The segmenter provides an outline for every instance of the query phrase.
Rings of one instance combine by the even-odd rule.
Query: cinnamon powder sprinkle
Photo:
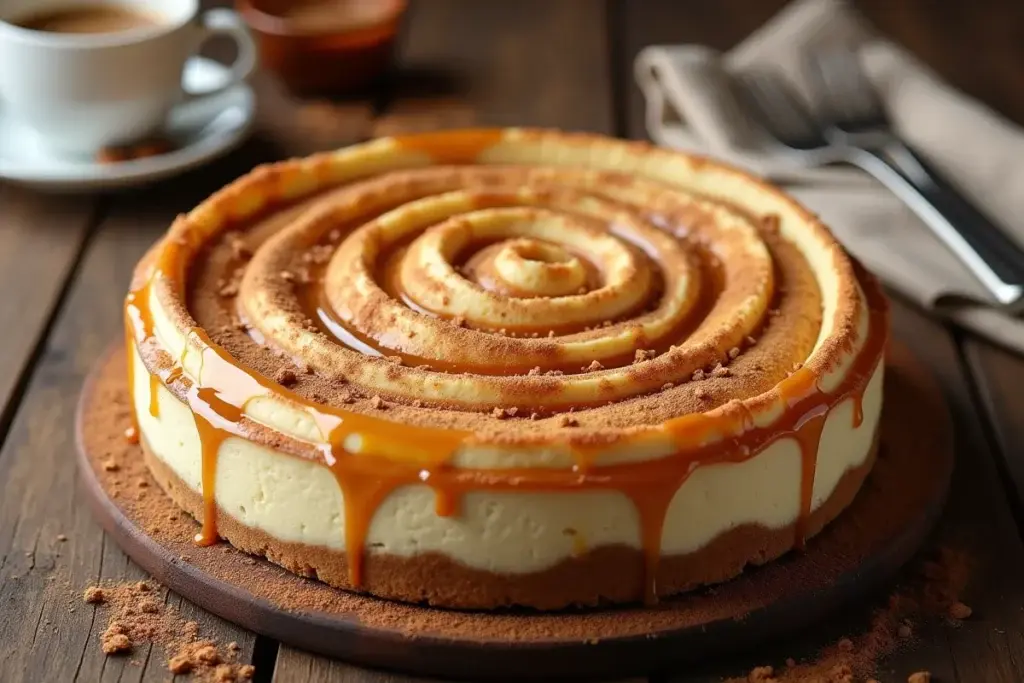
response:
[[[192,680],[214,683],[238,683],[250,680],[256,671],[253,666],[236,662],[241,648],[234,642],[222,649],[214,640],[199,638],[199,625],[194,621],[186,621],[177,609],[160,599],[166,595],[161,588],[154,588],[147,582],[131,582],[88,587],[83,594],[85,602],[102,606],[108,620],[106,628],[100,636],[100,648],[106,654],[112,656],[127,655],[146,643],[164,646],[167,656],[167,668],[173,675],[192,674]]]
[[[931,558],[920,561],[909,578],[892,592],[885,606],[875,611],[866,632],[841,638],[821,651],[816,660],[798,664],[788,659],[786,669],[775,669],[769,678],[756,678],[759,672],[772,667],[757,667],[743,677],[728,679],[723,683],[748,683],[753,680],[773,683],[870,683],[880,660],[894,652],[913,637],[912,621],[929,621],[942,623],[943,618],[956,613],[969,615],[971,609],[958,600],[970,574],[971,560],[963,552],[947,547],[937,549]],[[908,683],[929,683],[932,677],[926,670],[909,674]]]

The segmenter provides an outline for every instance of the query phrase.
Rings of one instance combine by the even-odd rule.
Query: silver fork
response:
[[[990,279],[989,272],[972,270],[990,290],[1019,298],[1024,280],[1024,252],[948,181],[941,176],[896,134],[885,109],[874,88],[863,71],[856,54],[847,47],[841,46],[818,51],[810,54],[806,66],[807,75],[827,127],[827,134],[830,139],[883,156],[905,175],[947,219],[947,223],[957,229],[957,234],[937,233],[950,248],[960,253],[960,242],[965,240],[990,268],[998,279]]]
[[[1014,254],[1021,251],[990,222],[964,216],[965,212],[950,195],[949,186],[916,184],[914,177],[921,177],[916,167],[907,172],[895,159],[910,156],[931,179],[933,174],[889,130],[878,116],[880,109],[863,97],[856,100],[846,95],[842,99],[834,92],[838,84],[835,71],[829,71],[831,89],[825,94],[822,69],[814,80],[828,106],[824,107],[829,123],[825,126],[814,116],[789,84],[779,75],[764,70],[741,75],[739,94],[768,133],[799,163],[807,166],[846,163],[857,166],[875,177],[902,200],[953,252],[1001,305],[1014,309],[1024,304],[1024,256],[1018,263]],[[859,97],[874,91],[856,90]]]

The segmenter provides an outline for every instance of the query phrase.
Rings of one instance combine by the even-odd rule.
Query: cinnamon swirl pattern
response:
[[[687,155],[593,136],[513,129],[465,131],[382,139],[345,150],[256,169],[179,219],[139,265],[125,307],[136,429],[155,477],[180,505],[202,521],[201,545],[223,539],[339,587],[442,606],[488,608],[516,604],[541,608],[654,599],[732,576],[802,544],[850,503],[873,462],[887,324],[885,300],[874,280],[852,263],[821,223],[781,192],[738,171]]]

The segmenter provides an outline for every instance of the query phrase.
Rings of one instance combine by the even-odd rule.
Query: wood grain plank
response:
[[[4,293],[0,298],[0,395],[0,439],[1,443],[20,394],[26,373],[49,324],[96,215],[98,202],[94,199],[51,197],[6,184],[0,184],[0,290]]]
[[[507,0],[480,2],[473,0],[432,0],[413,3],[399,54],[400,66],[392,112],[405,107],[403,100],[446,98],[472,110],[479,124],[498,126],[549,126],[606,133],[614,130],[605,3],[588,0]],[[464,125],[466,119],[461,119],[454,125]]]
[[[317,656],[286,646],[281,646],[279,653],[272,683],[430,683],[427,679],[409,677],[398,674],[368,670]]]
[[[964,344],[965,358],[972,372],[982,405],[988,416],[1002,460],[1019,520],[1024,517],[1024,428],[1024,358],[973,337],[968,337]]]
[[[128,198],[104,221],[83,257],[79,273],[31,379],[0,455],[0,520],[0,643],[0,681],[165,681],[170,677],[162,649],[141,648],[129,658],[104,657],[98,648],[98,636],[107,625],[94,608],[81,602],[81,589],[99,580],[135,580],[145,575],[109,540],[92,520],[77,484],[73,458],[73,422],[79,387],[93,363],[121,330],[121,305],[131,268],[179,209],[152,201],[165,193],[157,190]],[[201,633],[223,642],[236,641],[242,646],[242,658],[252,657],[253,635],[195,609],[174,595],[165,599],[200,624]]]
[[[399,75],[390,103],[374,124],[375,135],[476,125],[546,126],[605,133],[615,132],[605,3],[586,0],[551,2],[544,0],[511,0],[480,2],[473,0],[432,0],[412,4],[403,44],[399,52]],[[422,680],[354,667],[281,645],[273,683],[307,681],[318,683],[407,683]]]

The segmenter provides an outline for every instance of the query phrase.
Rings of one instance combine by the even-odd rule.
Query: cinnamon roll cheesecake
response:
[[[595,136],[512,129],[461,131],[379,139],[339,151],[258,168],[179,218],[139,264],[124,309],[136,436],[153,476],[178,505],[202,522],[197,544],[220,540],[340,588],[445,607],[486,609],[515,605],[547,609],[656,599],[727,579],[803,545],[850,504],[873,464],[881,405],[888,308],[877,282],[848,257],[823,224],[780,190],[737,170],[694,156]]]

